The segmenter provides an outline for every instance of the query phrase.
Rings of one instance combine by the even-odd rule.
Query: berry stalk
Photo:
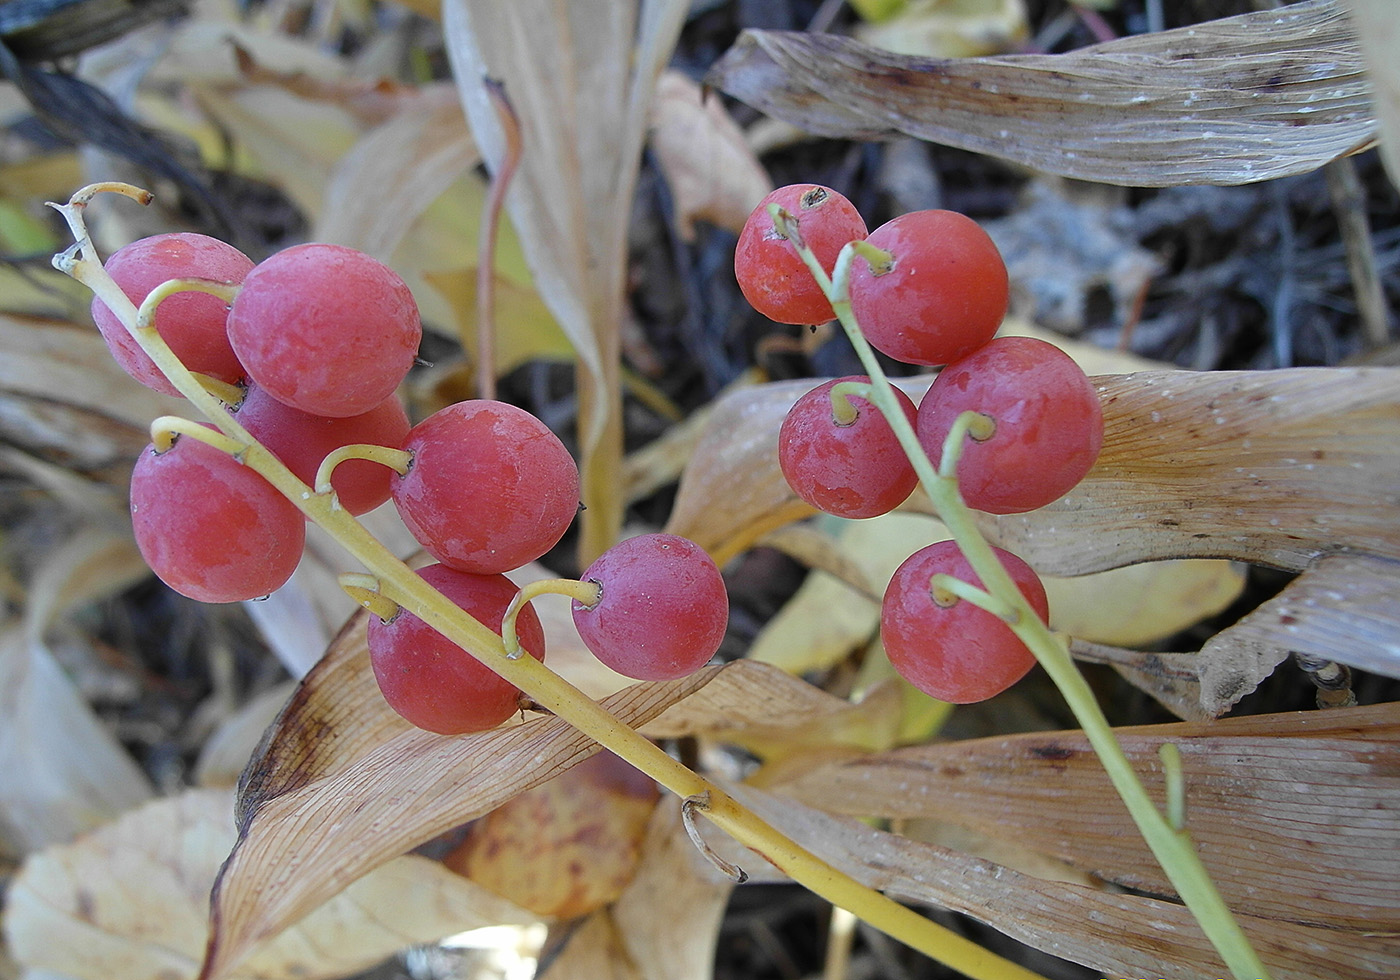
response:
[[[841,252],[829,277],[817,257],[794,238],[799,253],[827,297],[870,379],[870,399],[886,417],[941,519],[984,585],[991,601],[983,607],[1004,619],[1040,663],[1061,692],[1148,845],[1171,882],[1233,974],[1240,980],[1257,980],[1270,976],[1206,871],[1189,832],[1174,823],[1153,804],[1063,641],[1049,630],[1022,595],[976,525],[973,515],[960,496],[955,473],[956,455],[963,441],[950,439],[937,469],[921,446],[852,311],[849,290],[852,268],[862,243],[848,244]],[[781,229],[788,221],[782,210],[770,205],[775,224]],[[962,597],[983,606],[974,589]],[[968,419],[963,430],[976,433],[976,420]],[[1174,806],[1174,818],[1185,807]]]
[[[369,571],[345,577],[341,583],[366,606],[382,616],[391,603],[415,615],[541,705],[685,800],[704,800],[701,810],[721,829],[774,864],[796,882],[907,945],[976,980],[1044,980],[1038,975],[1006,960],[858,882],[784,836],[707,779],[681,764],[531,656],[510,659],[503,639],[429,585],[338,504],[333,493],[317,493],[247,432],[184,366],[154,330],[136,330],[139,312],[102,267],[85,227],[83,210],[97,192],[114,192],[146,204],[151,195],[127,184],[108,183],[85,186],[60,210],[73,233],[76,244],[53,260],[56,267],[88,286],[113,311],[179,391],[222,431],[245,465],[257,471],[305,515],[328,532]]]

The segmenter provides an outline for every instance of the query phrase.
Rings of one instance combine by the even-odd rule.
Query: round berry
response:
[[[211,237],[193,233],[168,233],[130,243],[109,257],[104,269],[137,307],[155,287],[174,278],[201,278],[234,285],[242,282],[254,265],[250,259],[234,247]],[[210,294],[192,291],[164,298],[155,314],[155,329],[187,369],[230,383],[239,383],[245,373],[227,338],[226,323],[229,308],[225,301]],[[93,319],[117,362],[133,378],[149,388],[172,396],[179,393],[141,348],[126,327],[102,300],[94,298],[92,306]]]
[[[1081,481],[1096,461],[1103,441],[1102,409],[1094,386],[1070,357],[1052,344],[1028,337],[1002,337],[940,371],[919,407],[916,430],[925,452],[935,461],[941,458],[943,443],[956,418],[964,411],[975,411],[991,417],[996,429],[985,441],[966,438],[956,471],[960,492],[968,506],[993,514],[1021,513],[1044,506],[1063,496]]]
[[[362,252],[336,245],[313,243],[288,248],[259,264],[248,274],[228,316],[228,337],[251,378],[278,400],[315,416],[348,417],[368,412],[392,395],[415,360],[422,333],[418,309],[406,284],[391,269]]]
[[[332,451],[349,444],[368,444],[400,448],[410,430],[409,418],[397,396],[393,395],[366,413],[345,418],[334,418],[312,415],[286,405],[270,396],[260,386],[252,384],[237,411],[237,417],[251,435],[275,455],[303,482],[313,485],[321,461]],[[341,463],[335,468],[331,482],[341,506],[353,516],[366,513],[389,499],[391,469],[379,463],[356,459]]]
[[[870,233],[867,243],[891,254],[890,264],[873,266],[861,257],[853,263],[849,286],[851,309],[870,345],[889,356],[908,363],[928,365],[946,364],[970,353],[992,339],[1008,308],[1009,286],[1005,265],[994,243],[978,224],[960,213],[928,209],[899,216]]]
[[[767,205],[778,204],[797,221],[800,233],[829,276],[841,250],[850,241],[866,238],[866,224],[850,200],[833,189],[813,184],[797,184],[779,188],[769,194],[751,214],[741,232],[736,248],[735,274],[745,298],[759,312],[777,322],[796,324],[825,323],[836,316],[829,302],[790,241],[775,226]]]
[[[599,557],[581,576],[581,580],[599,584],[602,597],[592,606],[573,603],[573,619],[585,644],[602,663],[624,675],[643,680],[667,680],[687,676],[706,664],[718,649],[728,625],[728,597],[720,572],[708,555],[697,543],[675,535],[654,533],[623,540]]]
[[[130,503],[134,534],[143,557],[160,579],[180,594],[205,602],[228,602],[265,597],[285,583],[298,566],[305,540],[305,522],[300,511],[259,474],[226,453],[191,437],[180,437],[162,453],[148,446],[138,459],[131,478]]]
[[[898,568],[886,591],[882,605],[881,634],[886,653],[898,673],[917,688],[935,698],[952,703],[969,703],[984,700],[1004,691],[1022,678],[1036,662],[1032,654],[1004,621],[969,602],[952,597],[946,605],[939,603],[929,583],[934,574],[943,573],[980,587],[981,583],[954,541],[944,541],[919,550]],[[999,549],[993,549],[1016,585],[1042,621],[1049,619],[1046,593],[1034,571],[1019,558]]]
[[[869,382],[863,375],[831,380],[802,396],[787,414],[779,433],[779,464],[792,490],[812,507],[845,518],[869,518],[889,512],[907,499],[917,483],[916,473],[880,409],[864,399],[847,396],[857,415],[844,425],[835,417],[830,390],[840,382]],[[911,425],[917,416],[914,404],[901,390],[892,389]]]
[[[507,571],[537,559],[559,541],[578,511],[580,485],[577,467],[563,443],[539,420],[521,408],[498,401],[482,399],[460,402],[442,409],[412,429],[402,445],[413,457],[406,474],[390,474],[390,489],[397,509],[412,534],[436,560],[459,570],[483,574]]]
[[[398,714],[419,728],[447,736],[495,728],[519,709],[519,690],[413,614],[403,609],[388,622],[371,617],[367,633],[372,668],[384,698]],[[484,625],[498,632],[504,613],[519,589],[502,575],[473,575],[435,564],[417,572],[430,585]],[[526,652],[539,661],[545,657],[544,631],[535,612],[526,605],[517,616],[517,636]]]

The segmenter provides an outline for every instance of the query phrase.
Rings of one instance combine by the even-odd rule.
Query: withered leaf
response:
[[[1400,712],[1394,704],[1369,707],[1124,729],[1115,733],[1159,806],[1164,796],[1158,746],[1174,742],[1184,758],[1188,827],[1215,882],[1231,907],[1251,915],[1338,928],[1395,933],[1400,930],[1400,914],[1393,901],[1400,827]],[[1112,883],[1157,895],[1174,894],[1085,739],[1078,731],[1005,736],[906,748],[846,761],[800,776],[779,790],[834,813],[901,818],[934,818],[1040,850]]]
[[[962,911],[1023,942],[1094,968],[1104,977],[1226,976],[1224,966],[1185,906],[1163,900],[1038,879],[979,858],[872,829],[853,818],[831,815],[785,796],[771,795],[746,786],[726,787],[741,802],[797,842],[864,883],[896,897]],[[1276,980],[1334,980],[1339,976],[1379,980],[1393,976],[1400,946],[1394,934],[1331,928],[1244,914],[1236,918]],[[1320,887],[1335,888],[1339,883],[1328,878]]]
[[[832,35],[748,30],[708,74],[708,83],[781,120],[824,136],[871,140],[899,133],[1003,158],[1047,173],[1132,186],[1166,186],[1197,183],[1240,184],[1307,172],[1374,143],[1377,127],[1360,47],[1339,0],[1315,0],[1188,27],[1124,38],[1062,54],[935,60],[896,55]]]

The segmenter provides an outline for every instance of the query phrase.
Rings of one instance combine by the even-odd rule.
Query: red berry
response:
[[[917,688],[935,698],[952,703],[969,703],[984,700],[1004,691],[1025,675],[1036,662],[1032,654],[1003,620],[965,600],[954,599],[947,607],[936,602],[929,583],[934,573],[944,573],[980,587],[981,583],[953,540],[928,546],[907,559],[897,570],[883,598],[880,630],[886,653],[898,673]],[[993,549],[1021,592],[1043,622],[1048,619],[1048,604],[1044,589],[1034,571],[1019,558],[999,549]]]
[[[203,278],[233,285],[242,282],[254,263],[235,247],[202,234],[169,232],[130,243],[110,256],[104,268],[137,307],[156,286],[176,278]],[[239,383],[245,374],[225,332],[229,305],[211,294],[190,291],[163,299],[156,313],[154,328],[188,369],[230,383]],[[175,388],[140,347],[127,328],[100,299],[93,298],[92,311],[93,319],[117,362],[133,378],[148,387],[165,394],[178,395]]]
[[[519,690],[406,609],[387,622],[371,617],[368,629],[368,642],[372,667],[384,698],[397,713],[419,728],[442,734],[460,734],[494,728],[518,710]],[[502,575],[472,575],[435,564],[419,570],[418,574],[447,598],[489,628],[498,631],[505,612],[519,589]],[[545,644],[543,629],[534,611],[526,605],[517,616],[517,636],[526,653],[538,660],[544,660]]]
[[[1052,344],[1026,337],[1002,337],[941,371],[918,408],[917,433],[925,452],[935,461],[941,458],[943,443],[955,419],[964,411],[976,411],[992,417],[996,431],[985,441],[966,439],[956,472],[962,497],[969,506],[993,514],[1021,513],[1044,506],[1066,494],[1089,472],[1098,456],[1103,440],[1102,408],[1093,385],[1074,361]]]
[[[788,483],[802,499],[817,509],[845,518],[869,518],[889,512],[907,499],[918,481],[913,468],[882,412],[864,399],[849,398],[858,413],[854,421],[844,426],[836,421],[830,391],[840,381],[868,382],[869,378],[858,376],[829,381],[804,395],[792,406],[779,432],[779,464]],[[893,391],[912,426],[916,415],[915,405],[902,391]]]
[[[402,446],[414,457],[406,474],[390,476],[391,494],[402,518],[416,539],[440,562],[463,571],[484,574],[507,571],[539,558],[561,538],[577,511],[580,491],[578,469],[564,444],[539,420],[519,407],[492,400],[467,400],[444,408],[413,428]]]
[[[720,573],[706,552],[697,544],[680,536],[656,533],[625,539],[603,554],[581,575],[581,580],[599,583],[602,595],[594,606],[573,605],[573,619],[585,644],[602,663],[624,675],[643,680],[667,680],[686,676],[703,667],[719,648],[728,624],[728,596]]]
[[[799,324],[825,323],[835,317],[832,307],[790,241],[776,230],[767,205],[778,204],[798,221],[800,233],[829,276],[842,248],[850,241],[866,238],[867,230],[864,220],[849,200],[833,189],[813,184],[795,184],[772,191],[751,214],[741,232],[736,248],[735,274],[745,298],[758,311],[776,322]]]
[[[349,444],[368,444],[400,448],[410,431],[409,419],[397,396],[392,395],[378,406],[363,414],[346,418],[330,418],[308,414],[277,401],[253,383],[238,409],[237,418],[254,437],[276,456],[303,482],[313,486],[319,463],[332,451]],[[366,513],[389,499],[391,468],[366,460],[350,460],[337,465],[332,477],[332,486],[342,507],[353,516]]]
[[[930,209],[900,216],[872,231],[866,242],[891,254],[890,268],[875,268],[859,257],[853,264],[849,287],[851,309],[870,345],[891,357],[911,364],[946,364],[970,353],[992,339],[1008,308],[1009,286],[1005,265],[994,243],[980,226],[960,213]]]
[[[421,337],[420,313],[407,286],[391,269],[362,252],[331,244],[307,244],[289,248],[265,260],[249,273],[228,315],[228,337],[251,378],[278,400],[315,416],[348,417],[368,412],[391,396],[414,362]]]
[[[206,602],[227,602],[264,597],[284,584],[298,566],[306,536],[303,514],[264,478],[229,455],[194,438],[180,436],[170,448],[158,454],[151,445],[140,455],[132,475],[130,503],[135,538],[146,562],[167,585],[183,595]]]

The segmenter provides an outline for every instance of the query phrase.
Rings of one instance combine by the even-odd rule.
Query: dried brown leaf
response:
[[[713,975],[715,942],[733,883],[704,861],[681,827],[679,801],[667,799],[656,809],[645,840],[641,865],[631,884],[612,907],[598,911],[567,939],[563,950],[541,980],[597,980],[612,977],[634,980],[709,980]]]
[[[786,796],[773,796],[745,786],[729,787],[735,797],[793,839],[862,882],[896,897],[962,911],[1025,943],[1094,968],[1106,977],[1225,976],[1224,966],[1185,906],[1166,901],[1038,879],[955,851],[877,831],[854,819],[825,813]],[[1239,923],[1277,980],[1334,980],[1339,976],[1379,980],[1393,976],[1400,947],[1395,935],[1321,926],[1240,914]],[[1339,883],[1328,879],[1315,890],[1337,888]],[[1040,807],[1035,816],[1043,818],[1052,807]]]
[[[29,969],[53,971],[80,980],[175,980],[195,977],[208,936],[207,898],[220,862],[234,841],[231,792],[199,789],[142,807],[71,845],[47,849],[28,860],[9,889],[5,920],[6,940],[17,959]],[[344,976],[371,965],[397,950],[481,925],[529,922],[533,917],[428,859],[407,856],[387,864],[326,903],[298,925],[258,948],[234,977],[256,980],[307,980]]]
[[[1393,56],[1400,41],[1400,25],[1396,22],[1394,6],[1386,0],[1346,0],[1345,5],[1353,21],[1365,61],[1380,131],[1381,155],[1393,184],[1400,187],[1400,65]]]
[[[1118,730],[1119,739],[1159,806],[1165,796],[1157,750],[1165,741],[1175,744],[1183,755],[1188,825],[1214,881],[1232,908],[1249,915],[1340,929],[1394,933],[1400,930],[1400,913],[1394,901],[1400,829],[1400,714],[1393,705]],[[909,748],[848,761],[800,777],[781,791],[837,814],[903,818],[934,818],[1040,850],[1109,882],[1160,896],[1174,894],[1082,734],[1072,732],[1007,736]]]
[[[506,203],[542,296],[574,346],[578,357],[579,431],[585,511],[581,547],[589,559],[614,543],[621,527],[622,502],[616,491],[621,462],[620,337],[626,268],[626,231],[646,121],[656,81],[670,53],[688,6],[678,0],[591,0],[561,5],[543,0],[508,3],[450,0],[443,5],[445,38],[467,118],[486,159],[497,169],[504,156],[503,128],[485,86],[488,78],[500,81],[520,122],[523,156]]]
[[[778,118],[824,136],[870,139],[901,133],[1003,158],[1047,173],[1132,186],[1164,186],[1199,183],[1239,184],[1307,172],[1375,142],[1376,122],[1360,47],[1338,0],[1316,0],[1174,30],[1125,38],[1058,55],[1020,55],[939,61],[895,55],[832,35],[747,30],[710,72],[708,83]]]
[[[652,780],[615,755],[604,751],[510,800],[470,826],[467,838],[444,859],[446,866],[524,908],[547,918],[572,918],[591,913],[619,898],[638,870],[645,831],[658,801],[658,788]]]
[[[683,240],[694,240],[694,221],[703,220],[738,234],[753,209],[774,185],[748,145],[742,132],[716,96],[706,97],[700,86],[678,71],[666,71],[658,81],[650,118],[650,144],[674,198],[676,227]]]

